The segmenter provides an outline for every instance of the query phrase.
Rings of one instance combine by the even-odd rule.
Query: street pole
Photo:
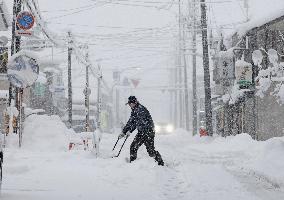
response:
[[[173,123],[175,123],[174,114],[174,91],[172,90],[167,90],[169,91],[170,99],[170,103],[169,107],[170,111],[170,121]],[[175,69],[169,69],[169,80],[170,84],[174,89],[175,85],[175,81],[174,83],[175,79],[174,77],[175,71]],[[175,127],[175,124],[174,125]]]
[[[192,78],[192,90],[193,94],[192,99],[192,109],[193,122],[192,120],[193,126],[193,135],[196,135],[197,133],[197,91],[196,68],[197,63],[196,58],[196,51],[197,53],[196,44],[196,39],[197,35],[196,30],[196,0],[193,0],[192,5],[193,17],[192,26],[193,24],[192,33],[192,65],[193,69]]]
[[[116,126],[119,127],[120,120],[119,117],[120,119],[120,114],[119,113],[120,107],[119,103],[120,93],[119,88],[116,87]]]
[[[11,105],[11,101],[13,98],[13,92],[14,94],[14,95],[16,107],[18,109],[19,113],[17,120],[17,128],[16,130],[18,134],[19,132],[19,147],[21,147],[22,133],[22,103],[23,93],[23,89],[13,87],[10,82],[9,89],[9,104],[10,106],[14,106],[15,105]],[[13,11],[13,17],[12,32],[11,51],[11,56],[12,56],[20,51],[21,39],[21,37],[16,34],[16,30],[17,32],[19,29],[19,27],[17,25],[16,20],[19,13],[21,12],[22,0],[14,0]],[[14,116],[9,116],[12,117]]]
[[[86,68],[86,82],[84,94],[85,94],[85,109],[86,113],[85,126],[85,131],[88,132],[90,131],[89,126],[89,111],[90,113],[89,104],[90,89],[89,86],[89,66],[87,63]],[[88,61],[88,51],[86,54],[86,61]]]
[[[184,87],[185,99],[184,97],[185,103],[185,127],[188,132],[189,130],[189,95],[188,86],[187,73],[187,69],[186,52],[186,39],[185,28],[185,24],[184,22],[183,29],[183,51],[184,67]]]
[[[119,102],[120,102],[119,100],[120,96],[120,92],[118,87],[116,87],[116,105],[115,103],[116,112],[115,114],[116,118],[115,123],[116,121],[116,127],[120,127],[120,107]],[[120,73],[122,72],[118,71],[117,72],[117,77],[118,75],[116,82],[117,80],[117,86],[120,86]]]
[[[12,30],[12,34],[11,51],[11,55],[12,57],[15,53],[19,52],[20,48],[20,44],[21,38],[20,36],[16,35],[16,31],[20,29],[19,28],[16,23],[16,19],[18,15],[21,11],[22,0],[14,0],[13,13],[13,19]]]
[[[209,61],[208,44],[207,32],[207,28],[206,9],[205,0],[200,0],[201,6],[201,24],[202,34],[203,54],[203,59],[204,75],[204,79],[205,99],[205,104],[206,124],[206,128],[208,132],[208,135],[211,136],[213,135],[212,116],[211,94],[210,81]]]
[[[178,77],[177,73],[178,71],[178,65],[174,70],[174,91],[173,89],[174,93],[174,106],[173,104],[174,111],[173,115],[175,128],[176,127],[178,127],[178,92],[177,94],[178,90],[177,92],[178,87],[177,89],[178,83],[178,79],[177,81]]]
[[[181,59],[181,4],[180,0],[179,1],[179,34],[178,43],[179,41],[178,49],[179,47],[178,56],[178,75],[179,93],[179,118],[180,122],[179,123],[179,127],[182,128],[183,126],[183,110],[182,93],[182,76]]]
[[[72,44],[73,42],[71,36],[71,32],[68,32],[68,125],[70,129],[72,126],[72,80],[71,63],[72,48]]]
[[[97,100],[97,129],[100,130],[101,130],[101,115],[100,117],[101,113],[101,86],[102,76],[101,67],[102,66],[98,65],[98,69],[100,74],[97,80],[98,80],[98,85]]]
[[[116,83],[114,83],[111,89],[111,100],[112,104],[111,115],[112,119],[111,121],[113,129],[115,127],[116,127],[117,122],[116,121],[116,104],[114,102],[114,97],[115,99],[113,92],[114,94],[114,89],[116,85]]]

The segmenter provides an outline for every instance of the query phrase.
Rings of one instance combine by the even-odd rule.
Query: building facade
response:
[[[220,105],[217,112],[218,123],[216,129],[219,134],[225,136],[238,134],[244,132],[249,133],[254,139],[263,140],[278,136],[284,136],[284,104],[283,97],[284,93],[283,89],[284,77],[284,55],[284,16],[283,15],[258,27],[248,30],[245,34],[241,35],[237,33],[232,36],[230,45],[228,49],[218,49],[214,57],[214,81],[219,89],[217,93],[221,96],[220,100]]]

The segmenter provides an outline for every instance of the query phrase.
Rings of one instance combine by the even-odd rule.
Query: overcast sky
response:
[[[39,4],[42,15],[50,29],[62,37],[67,35],[67,31],[71,30],[78,43],[88,43],[90,46],[90,58],[94,64],[97,64],[99,59],[103,70],[104,77],[112,87],[112,70],[117,69],[124,70],[122,76],[140,79],[139,87],[158,86],[164,86],[169,85],[169,71],[165,69],[175,67],[176,47],[178,28],[178,0],[101,0],[97,1],[93,0],[37,0]],[[215,34],[218,30],[221,25],[226,33],[233,31],[237,24],[244,21],[246,16],[242,0],[207,0],[208,4],[209,26]],[[131,93],[140,97],[141,101],[153,108],[159,113],[163,113],[164,108],[169,104],[169,96],[167,92],[163,93],[157,90],[148,90],[140,90],[124,91],[126,97]],[[84,68],[78,62],[74,62],[75,73],[74,84],[77,87],[84,85]],[[181,0],[183,16],[188,14],[187,8],[188,0]],[[67,57],[66,52],[62,53],[57,53],[57,57],[66,61]],[[202,74],[202,63],[200,58],[198,61],[198,68],[199,74]],[[12,11],[12,0],[6,0],[11,13]],[[79,96],[83,96],[82,91],[78,91]],[[131,68],[131,70],[125,70]]]

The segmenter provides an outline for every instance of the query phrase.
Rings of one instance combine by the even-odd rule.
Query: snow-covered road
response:
[[[10,142],[9,147],[5,149],[4,172],[1,199],[6,200],[18,200],[65,199],[71,200],[75,199],[128,200],[138,199],[161,200],[173,199],[184,200],[194,199],[199,200],[233,200],[237,199],[248,200],[277,200],[284,199],[284,162],[283,158],[284,148],[283,138],[274,139],[264,142],[253,141],[247,134],[226,138],[207,138],[191,137],[187,132],[177,131],[171,135],[157,135],[156,140],[156,145],[168,166],[164,167],[159,166],[147,154],[146,150],[143,146],[138,154],[138,160],[130,164],[125,162],[125,158],[129,153],[129,146],[134,135],[128,140],[119,158],[108,158],[118,135],[104,134],[101,144],[101,157],[96,159],[92,152],[80,149],[68,151],[68,140],[66,136],[68,131],[62,123],[56,117],[40,116],[31,116],[26,122],[24,136],[24,144],[22,149],[18,149]]]

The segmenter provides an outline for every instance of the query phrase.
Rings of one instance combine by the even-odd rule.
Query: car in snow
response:
[[[174,129],[174,127],[171,123],[163,122],[156,122],[155,125],[155,132],[158,134],[168,134],[173,133]]]

